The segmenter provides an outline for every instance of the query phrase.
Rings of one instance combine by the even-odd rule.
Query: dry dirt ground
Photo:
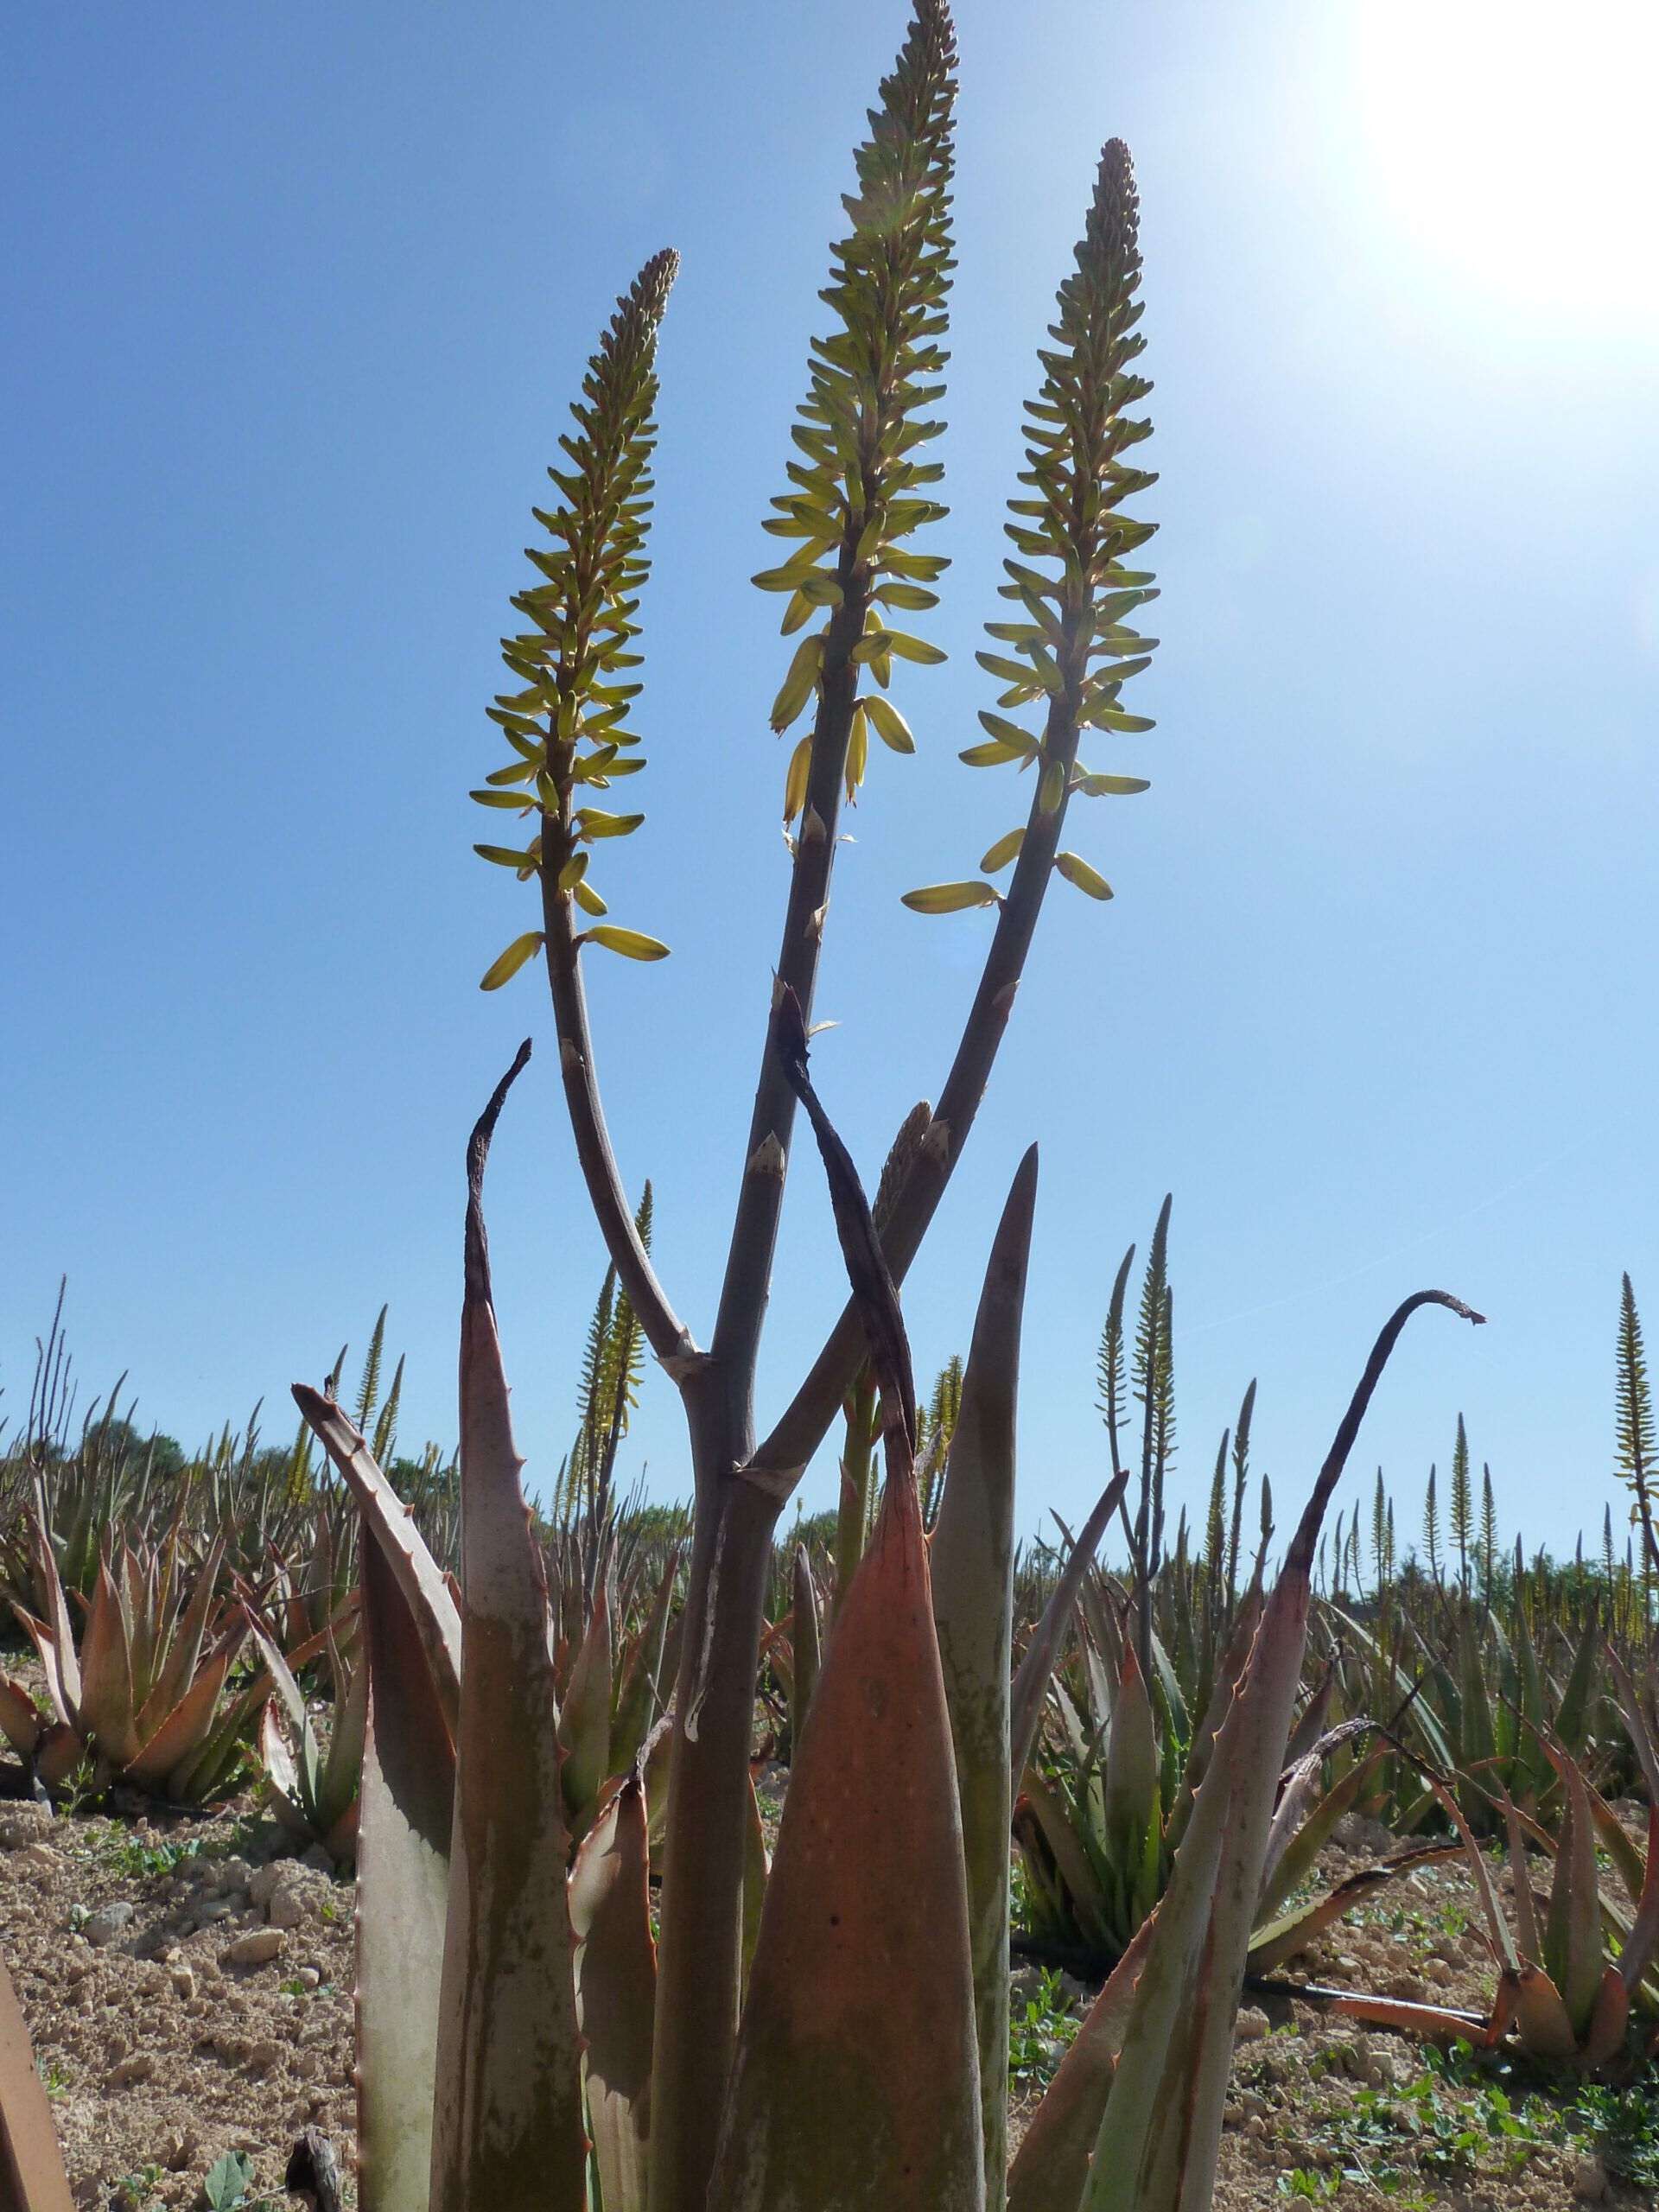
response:
[[[209,1820],[60,1816],[21,1803],[0,1804],[0,1941],[30,2026],[79,2205],[125,2212],[202,2205],[206,2173],[227,2150],[246,2152],[254,2174],[247,2205],[287,2205],[279,2183],[290,2143],[306,2124],[321,2127],[348,2170],[352,2151],[351,2017],[352,1890],[323,1868],[291,1858],[246,1800]],[[1325,2017],[1302,2004],[1267,1999],[1242,2014],[1217,2192],[1220,2212],[1261,2212],[1303,2202],[1420,2208],[1655,2206],[1659,2196],[1620,2177],[1618,2149],[1599,2142],[1570,2081],[1464,2063],[1432,2069],[1420,2044]],[[1417,1872],[1326,1935],[1299,1968],[1315,1980],[1481,2008],[1492,1984],[1467,1874],[1455,1864]],[[1034,2071],[1015,2087],[1016,2131],[1087,1992],[1026,1969],[1015,1975],[1016,2012],[1035,2009],[1025,2050]],[[1337,1878],[1374,1855],[1377,1837],[1350,1833],[1350,1849],[1328,1852],[1320,1878]]]

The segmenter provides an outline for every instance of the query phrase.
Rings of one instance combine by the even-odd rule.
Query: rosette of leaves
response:
[[[571,900],[594,921],[573,938],[643,960],[664,957],[669,949],[655,938],[601,921],[607,905],[588,877],[593,846],[634,832],[645,817],[591,802],[645,765],[627,714],[641,686],[631,675],[642,657],[629,648],[638,633],[639,594],[649,570],[645,545],[651,504],[656,336],[679,260],[668,249],[650,259],[613,315],[572,407],[575,429],[560,439],[567,466],[549,467],[560,499],[552,510],[532,510],[553,543],[526,551],[543,580],[512,600],[526,626],[502,642],[503,658],[520,687],[499,696],[489,711],[515,756],[471,795],[480,804],[535,818],[535,833],[524,847],[476,845],[482,858],[543,882],[544,907]],[[546,930],[523,933],[493,963],[480,982],[486,990],[505,983],[546,942]]]
[[[303,1692],[274,1637],[257,1616],[250,1615],[251,1626],[275,1694],[265,1701],[256,1745],[258,1761],[270,1787],[270,1808],[279,1827],[304,1843],[322,1845],[336,1861],[355,1857],[363,1755],[367,1715],[368,1674],[361,1657],[349,1664],[331,1634],[326,1640],[334,1698],[333,1724],[326,1752],[320,1745]]]
[[[944,304],[953,264],[949,216],[957,45],[947,10],[934,0],[923,0],[869,119],[871,136],[855,150],[858,190],[842,197],[853,229],[832,251],[832,280],[821,294],[840,327],[811,344],[810,388],[791,434],[801,457],[787,464],[793,491],[776,499],[766,530],[796,544],[787,561],[753,577],[760,588],[787,595],[782,633],[804,631],[771,711],[773,729],[785,731],[817,698],[813,728],[796,743],[785,777],[785,823],[791,823],[815,802],[813,762],[821,762],[817,811],[825,822],[838,776],[850,801],[864,779],[871,730],[894,752],[915,749],[906,720],[886,696],[894,659],[937,664],[944,653],[909,633],[903,619],[938,603],[931,588],[946,561],[905,548],[914,531],[947,512],[931,494],[944,471],[922,451],[945,427],[925,410],[943,394]],[[860,670],[868,668],[880,690],[861,700]]]
[[[228,1678],[247,1630],[239,1608],[223,1623],[216,1589],[226,1547],[220,1536],[194,1566],[186,1557],[176,1526],[159,1550],[137,1541],[105,1543],[79,1649],[43,1520],[37,1512],[35,1525],[37,1568],[48,1598],[43,1617],[14,1608],[33,1643],[45,1678],[50,1719],[27,1713],[8,1685],[0,1699],[0,1723],[45,1790],[60,1790],[84,1761],[92,1760],[96,1788],[116,1783],[188,1805],[208,1802],[226,1788],[239,1764],[250,1701],[245,1693],[226,1699]]]
[[[1078,758],[1085,733],[1141,734],[1154,725],[1121,705],[1122,684],[1144,669],[1157,642],[1130,627],[1130,617],[1157,594],[1151,572],[1128,567],[1127,558],[1156,528],[1124,512],[1123,505],[1156,480],[1125,457],[1152,428],[1128,412],[1152,388],[1131,366],[1145,345],[1140,332],[1138,202],[1128,149],[1116,138],[1106,144],[1075,270],[1060,286],[1053,346],[1039,353],[1046,374],[1039,397],[1028,403],[1027,495],[1011,500],[1007,532],[1020,557],[1006,561],[1001,595],[1015,603],[1020,619],[986,626],[999,649],[977,654],[982,665],[1005,685],[995,710],[980,714],[987,737],[960,755],[969,766],[1037,767],[1038,786],[1027,822],[997,839],[981,861],[986,878],[1016,862],[1015,881],[1051,867],[1095,899],[1110,898],[1110,887],[1090,863],[1058,844],[1070,797],[1127,795],[1147,789],[1147,779],[1089,770]],[[922,912],[1001,905],[1004,894],[983,878],[926,887],[906,894],[905,903]],[[1040,734],[1012,718],[1010,711],[1042,708]]]

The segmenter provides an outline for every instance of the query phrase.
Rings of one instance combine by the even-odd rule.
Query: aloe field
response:
[[[579,298],[562,260],[558,312],[579,320],[469,791],[499,936],[466,952],[518,1051],[449,1046],[422,1081],[468,1100],[432,1174],[384,1173],[405,1106],[383,1073],[357,1097],[359,1157],[278,1207],[315,1217],[308,1377],[265,1373],[253,1411],[183,1445],[82,1369],[78,1302],[95,1288],[72,1272],[0,1395],[0,2212],[1250,2212],[1287,2202],[1406,2208],[1659,2204],[1659,1451],[1641,1317],[1651,1219],[1628,1222],[1629,1251],[1605,1271],[1594,1433],[1580,1434],[1570,1496],[1513,1490],[1465,1405],[1489,1405],[1478,1366],[1513,1285],[1421,1281],[1421,1247],[1388,1223],[1382,1258],[1344,1265],[1309,1293],[1356,1321],[1345,1366],[1300,1376],[1320,1450],[1267,1463],[1262,1424],[1280,1416],[1242,1376],[1235,1414],[1203,1432],[1174,1316],[1188,1244],[1202,1243],[1174,1195],[1125,1220],[1114,1089],[1155,1093],[1157,1035],[1135,1039],[1102,1084],[1084,1036],[1114,1021],[1109,970],[1079,968],[1077,930],[1109,927],[1108,855],[1151,809],[1154,539],[1172,543],[1203,501],[1175,405],[1155,410],[1156,197],[1141,185],[1116,109],[1140,95],[1077,72],[1099,151],[1073,181],[1075,243],[1027,335],[972,723],[950,740],[997,830],[976,862],[906,845],[906,931],[954,934],[953,1001],[884,955],[880,1003],[824,963],[861,834],[941,730],[948,389],[970,149],[957,130],[974,24],[944,0],[885,1],[804,376],[766,518],[758,602],[782,643],[766,643],[781,877],[769,988],[739,991],[735,956],[688,1002],[723,1045],[733,1005],[749,1009],[753,1090],[682,1066],[669,1016],[613,1013],[677,971],[653,930],[681,887],[737,930],[749,863],[708,852],[645,666],[655,619],[679,594],[697,620],[714,560],[654,581],[657,477],[676,435],[747,441],[677,410],[671,340],[682,261],[662,246]],[[442,1438],[416,1446],[410,1402],[449,1402],[402,1352],[400,1295],[343,1317],[340,1284],[364,1263],[355,1209],[418,1219],[459,1304],[459,1395]],[[1056,1465],[1056,1343],[1079,1304],[1040,1287],[1042,1245],[1088,1223],[1091,1362],[1073,1360],[1063,1392],[1091,1409],[1082,1464]],[[372,1014],[316,1006],[277,1118],[359,1082]],[[1452,1395],[1406,1466],[1376,1465],[1371,1440],[1426,1342],[1472,1395]],[[729,1211],[664,1233],[671,1179],[702,1185],[697,1115],[735,1103]],[[625,105],[564,133],[632,207],[619,147],[633,144],[654,219],[674,141],[647,146]],[[268,1294],[231,1212],[204,1268],[203,1306]],[[931,1055],[940,1076],[872,1153],[870,1102]],[[548,1335],[524,1294],[527,1246],[585,1325]],[[970,1143],[987,1099],[1012,1094],[1041,1141]],[[420,628],[417,594],[385,594],[394,658]],[[636,1166],[638,1109],[606,1098],[641,1090],[654,1116],[652,1181]],[[823,1327],[766,1348],[774,1299]],[[1524,1208],[1544,1168],[1461,1208]],[[1060,1126],[1100,1137],[1086,1191]],[[1041,996],[1051,943],[1067,946],[1067,999]],[[1253,668],[1294,643],[1238,637],[1226,655]],[[237,1133],[204,1115],[200,1177]],[[637,862],[653,834],[677,845],[674,866]]]

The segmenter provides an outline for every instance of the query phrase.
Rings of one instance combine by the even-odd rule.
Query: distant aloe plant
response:
[[[1659,1465],[1659,1452],[1640,1319],[1629,1273],[1622,1277],[1620,1318],[1618,1344],[1617,1466],[1632,1491],[1632,1518],[1638,1520],[1643,1532],[1644,1580],[1659,1571],[1659,1534],[1656,1534],[1652,1487]]]

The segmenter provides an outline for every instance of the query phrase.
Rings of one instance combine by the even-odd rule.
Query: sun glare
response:
[[[1365,0],[1357,15],[1357,64],[1374,149],[1391,203],[1424,240],[1467,276],[1512,296],[1535,296],[1541,306],[1593,302],[1649,321],[1659,314],[1659,0]]]

